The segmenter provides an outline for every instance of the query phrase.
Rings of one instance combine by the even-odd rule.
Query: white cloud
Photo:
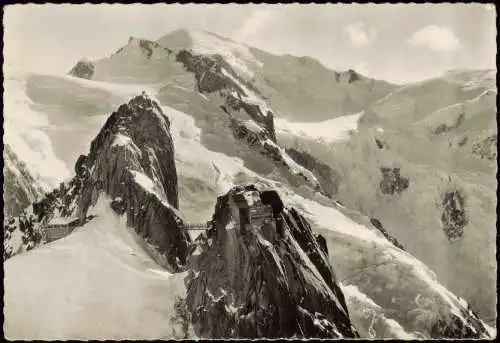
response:
[[[268,21],[271,17],[271,10],[258,9],[253,11],[249,17],[244,20],[243,25],[235,34],[235,39],[238,41],[243,41],[247,39],[251,36],[257,33]]]
[[[435,51],[444,52],[449,52],[457,50],[461,47],[459,39],[456,36],[450,29],[444,26],[429,25],[413,33],[413,34],[408,40],[409,43],[414,46],[423,46]]]
[[[375,39],[376,33],[375,29],[371,28],[367,28],[363,22],[356,22],[343,27],[342,33],[348,36],[353,46],[360,46],[365,45],[369,43]]]

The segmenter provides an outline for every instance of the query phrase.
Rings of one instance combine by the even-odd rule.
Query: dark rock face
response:
[[[349,84],[354,82],[360,79],[359,75],[353,70],[351,69],[348,70],[349,77],[348,82]]]
[[[228,113],[228,109],[232,109],[236,111],[243,110],[257,123],[265,129],[270,139],[276,142],[276,135],[274,127],[273,113],[269,111],[266,113],[262,113],[259,105],[249,104],[240,98],[247,95],[244,90],[230,77],[223,72],[223,70],[237,80],[257,94],[261,94],[251,83],[245,80],[235,73],[231,66],[219,55],[207,56],[201,55],[197,55],[185,50],[181,50],[176,57],[177,61],[183,63],[184,67],[190,72],[194,73],[198,89],[202,93],[213,93],[218,92],[225,100],[225,112]],[[227,89],[238,93],[238,98],[226,92]]]
[[[315,237],[317,242],[325,255],[328,256],[328,251],[327,242],[325,238],[320,234],[315,234]]]
[[[240,140],[244,140],[251,146],[255,146],[259,145],[261,140],[265,139],[265,133],[261,132],[257,133],[250,130],[244,125],[240,122],[234,119],[231,122],[231,126],[233,129],[233,133],[234,137]]]
[[[383,149],[385,148],[385,144],[380,141],[379,139],[375,138],[376,146],[377,144],[378,149]]]
[[[463,147],[468,141],[468,136],[463,136],[465,137],[462,137],[458,143],[459,148],[460,147]]]
[[[88,171],[88,169],[86,165],[87,157],[86,155],[80,155],[77,160],[75,164],[75,171],[76,175],[81,175],[87,171]]]
[[[186,279],[187,291],[187,305],[197,336],[209,338],[249,338],[316,337],[327,338],[358,337],[357,331],[352,327],[342,291],[338,286],[335,275],[321,242],[321,238],[316,238],[307,222],[296,210],[285,208],[278,194],[273,190],[259,192],[253,185],[236,187],[218,199],[211,227],[196,240],[197,250],[191,257],[191,269]]]
[[[230,125],[234,137],[245,142],[251,147],[253,147],[260,153],[268,157],[276,162],[280,162],[285,165],[283,158],[277,146],[267,143],[266,140],[267,136],[265,132],[261,132],[257,133],[250,130],[243,124],[239,121],[230,117]]]
[[[451,314],[450,317],[445,319],[441,318],[436,321],[432,328],[430,333],[432,339],[441,339],[444,337],[448,339],[481,339],[490,338],[490,337],[485,327],[475,314],[470,310],[462,310],[461,314],[468,324],[469,325],[464,325],[463,321],[455,314]]]
[[[298,150],[293,148],[287,148],[286,151],[292,159],[293,159],[300,165],[314,173],[318,179],[321,185],[323,191],[328,197],[332,197],[338,193],[338,188],[341,181],[340,175],[331,169],[328,165],[323,163],[307,152]]]
[[[441,221],[443,225],[443,229],[450,242],[453,242],[459,239],[463,236],[464,228],[468,222],[465,205],[465,196],[458,190],[451,190],[444,193],[442,199],[443,211],[441,217]]]
[[[472,147],[472,153],[481,158],[486,159],[494,162],[497,158],[497,133],[479,142],[474,143]]]
[[[409,188],[409,179],[400,175],[400,168],[392,168],[382,167],[380,168],[382,175],[383,179],[380,184],[380,189],[383,195],[391,195],[400,194],[404,191]]]
[[[440,124],[440,125],[436,127],[433,131],[434,134],[438,135],[443,133],[447,131],[448,130],[448,126],[445,124]]]
[[[334,71],[334,76],[337,82],[340,82],[340,73],[336,71]]]
[[[80,61],[71,69],[70,74],[74,76],[86,79],[91,79],[94,73],[94,71],[95,67],[93,63],[89,61]]]
[[[10,240],[15,230],[18,228],[22,235],[21,237],[23,245],[26,251],[28,251],[34,248],[39,245],[42,240],[42,233],[36,229],[35,220],[36,222],[35,216],[24,213],[16,218],[10,218],[4,225],[4,244]],[[3,258],[5,260],[11,257],[17,253],[17,252],[7,246],[4,246]]]
[[[273,114],[270,110],[265,114],[262,113],[260,107],[257,105],[247,103],[238,98],[231,95],[227,95],[225,100],[226,106],[236,111],[243,110],[257,123],[262,125],[262,126],[266,131],[267,135],[273,142],[277,142],[276,135],[274,127],[274,119]]]
[[[113,210],[114,211],[118,214],[121,215],[125,213],[127,208],[126,209],[126,204],[124,200],[120,198],[116,198],[114,199],[113,199],[110,205]]]
[[[397,239],[390,235],[379,220],[375,218],[370,218],[370,221],[373,226],[383,234],[385,238],[391,242],[391,243],[397,247],[402,250],[405,250],[403,246],[397,241]]]
[[[263,96],[259,89],[255,87],[252,83],[248,81],[244,78],[234,71],[230,64],[226,62],[226,61],[222,56],[218,55],[213,55],[213,58],[233,77],[239,81],[239,82],[252,91],[261,96]]]
[[[137,42],[139,46],[142,50],[145,56],[149,59],[153,55],[154,49],[162,49],[168,53],[170,54],[173,52],[171,49],[164,47],[160,45],[156,42],[150,40],[131,37],[129,37],[128,44],[130,44],[135,41]],[[114,53],[111,55],[114,56],[120,54],[126,47],[126,45],[120,48]]]
[[[145,53],[148,58],[152,58],[151,57],[153,53],[153,49],[156,48],[160,47],[161,46],[157,43],[152,41],[141,39],[139,41],[139,45],[141,48]]]
[[[92,142],[90,151],[85,163],[91,171],[91,182],[86,184],[82,196],[79,200],[80,218],[85,218],[88,209],[98,197],[99,192],[104,192],[113,199],[120,199],[119,204],[114,205],[118,210],[126,212],[128,225],[135,228],[136,232],[149,243],[155,246],[160,254],[166,259],[168,268],[179,271],[186,262],[187,248],[190,238],[182,229],[183,223],[178,211],[178,191],[173,142],[170,133],[170,122],[156,103],[144,95],[134,98],[127,104],[122,106],[109,117],[99,134]]]
[[[465,115],[464,113],[460,113],[456,120],[452,125],[448,125],[444,123],[441,124],[434,128],[433,132],[435,135],[439,135],[443,133],[445,133],[453,129],[457,128],[462,124],[465,119]]]
[[[184,67],[190,72],[194,73],[199,91],[202,93],[212,93],[224,89],[232,89],[244,95],[246,93],[232,80],[223,74],[222,69],[222,65],[215,60],[215,59],[208,56],[200,55],[195,55],[189,51],[185,50],[181,50],[176,57],[176,61],[183,63]]]
[[[133,166],[137,165],[146,169],[146,174],[158,173],[158,178],[170,204],[177,208],[178,204],[177,185],[177,176],[174,158],[174,147],[170,132],[170,122],[157,103],[143,95],[134,98],[127,104],[120,106],[116,112],[112,113],[97,136],[91,143],[90,153],[87,158],[86,165],[90,167],[101,161],[105,167],[102,154],[115,152],[111,155],[130,152],[127,157],[129,164]],[[112,193],[111,189],[117,186],[118,180],[103,179],[107,192]],[[118,139],[125,139],[126,143],[119,143]],[[124,167],[123,174],[128,171]]]

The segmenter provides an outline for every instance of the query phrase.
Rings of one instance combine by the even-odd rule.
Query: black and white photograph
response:
[[[10,340],[95,340],[322,339],[377,340],[497,339],[497,166],[496,5],[487,3],[285,4],[90,4],[18,3],[3,6],[3,296],[4,338]]]

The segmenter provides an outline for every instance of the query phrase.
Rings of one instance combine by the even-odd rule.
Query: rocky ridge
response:
[[[157,103],[144,94],[134,98],[111,114],[98,135],[92,142],[88,156],[81,155],[75,165],[76,176],[48,194],[40,201],[33,204],[18,217],[9,219],[4,227],[11,237],[15,231],[23,233],[23,242],[14,248],[14,240],[8,239],[6,259],[17,252],[29,250],[44,242],[42,238],[45,230],[53,222],[68,224],[77,220],[81,226],[88,220],[89,211],[103,193],[113,200],[112,209],[121,214],[126,214],[128,225],[134,229],[154,254],[158,263],[171,270],[180,271],[186,263],[187,248],[191,238],[181,229],[183,220],[178,210],[177,177],[174,158],[174,148],[170,132],[170,122]]]

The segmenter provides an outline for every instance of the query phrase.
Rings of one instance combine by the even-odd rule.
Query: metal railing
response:
[[[70,225],[73,223],[69,223],[67,224],[51,224],[44,226],[41,228],[43,240],[48,243],[62,238],[67,236],[72,233],[75,228],[74,225]],[[189,223],[181,226],[182,229],[188,231],[204,231],[209,227],[208,223]]]
[[[195,231],[197,230],[199,231],[206,230],[208,227],[207,223],[193,223],[189,224],[186,224],[182,226],[181,227],[185,230],[191,231]]]

